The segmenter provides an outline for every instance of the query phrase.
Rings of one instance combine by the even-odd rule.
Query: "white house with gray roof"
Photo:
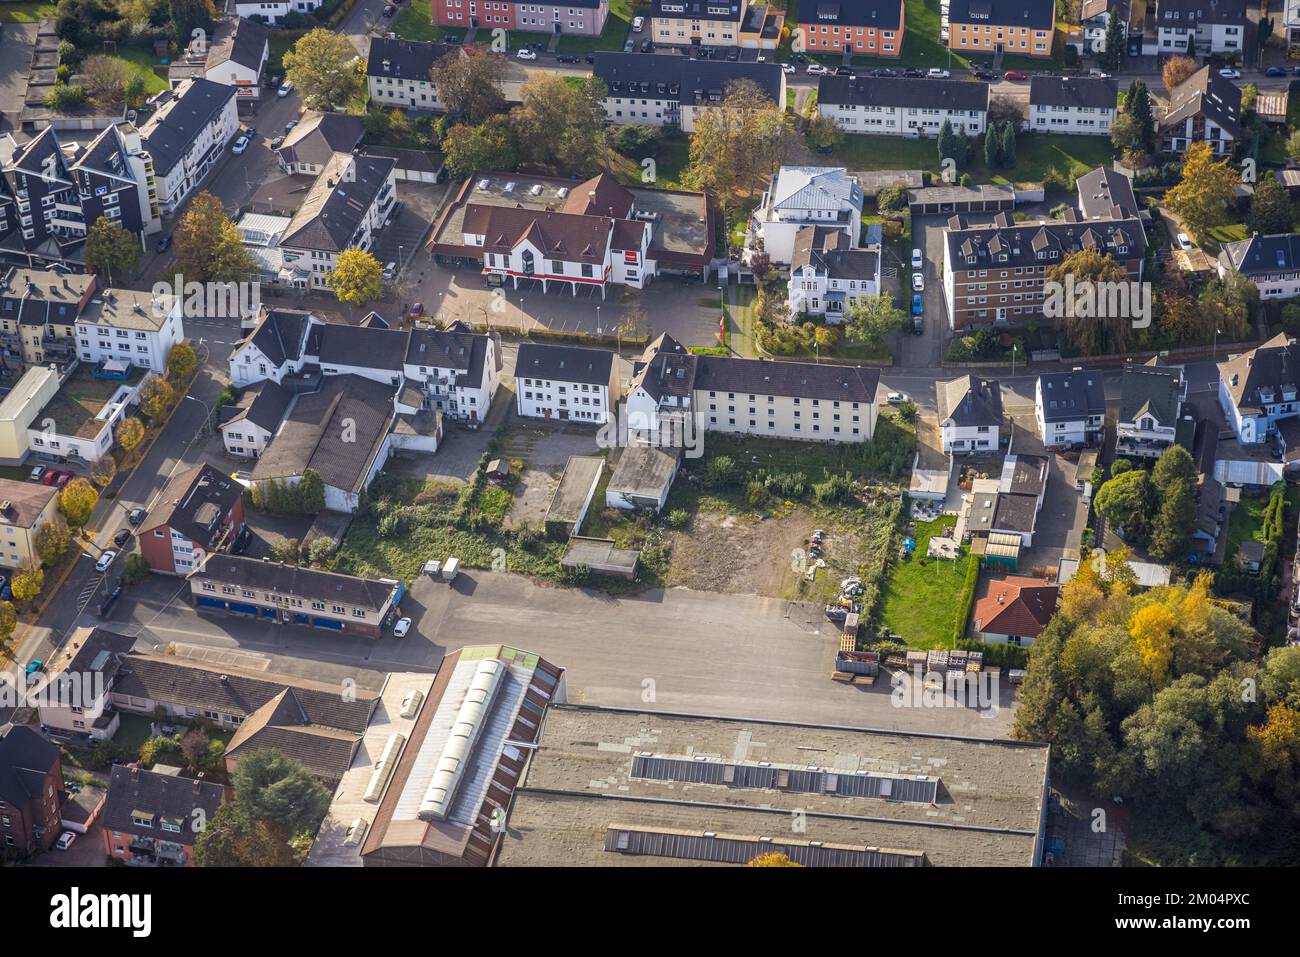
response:
[[[605,82],[608,93],[604,101],[606,118],[610,123],[677,127],[687,133],[693,132],[700,112],[721,104],[731,83],[744,80],[754,83],[777,105],[785,104],[786,79],[779,64],[696,59],[673,54],[597,52],[592,74]]]
[[[999,449],[1003,410],[999,381],[967,375],[947,382],[936,382],[936,405],[941,432],[942,448],[945,453],[956,454],[979,452],[995,452]]]
[[[1181,405],[1186,396],[1187,384],[1180,367],[1163,365],[1157,356],[1143,364],[1128,363],[1124,369],[1117,426],[1116,455],[1132,458],[1157,458],[1176,441],[1181,421]]]
[[[1257,234],[1248,239],[1222,244],[1216,268],[1220,276],[1225,277],[1231,272],[1236,272],[1248,279],[1257,287],[1261,299],[1290,299],[1300,296],[1300,233],[1261,235]]]
[[[609,421],[619,396],[618,368],[613,351],[605,349],[590,349],[561,344],[522,342],[519,347],[515,368],[517,411],[521,417],[602,425]]]
[[[1102,434],[1105,417],[1104,383],[1100,372],[1077,369],[1070,372],[1043,373],[1038,376],[1035,392],[1035,416],[1040,435],[1046,447],[1054,448],[1092,442]]]
[[[152,292],[118,288],[105,290],[93,297],[77,318],[77,352],[83,362],[98,363],[114,359],[158,373],[165,373],[169,354],[175,345],[184,341],[183,301],[169,296],[156,298]]]
[[[903,78],[848,77],[831,75],[819,78],[817,103],[818,112],[848,133],[937,138],[945,121],[950,122],[955,132],[971,136],[984,134],[988,124],[989,84],[979,81]]]
[[[240,0],[234,4],[237,15],[244,18],[260,18],[270,25],[277,25],[291,13],[310,14],[320,7],[323,0],[259,0],[247,2]]]
[[[828,324],[844,323],[846,314],[862,298],[879,296],[881,289],[881,258],[879,245],[871,245],[856,249],[848,248],[848,237],[844,231],[833,227],[805,226],[797,233],[788,286],[788,302],[792,318],[804,312],[811,316],[825,316]]]
[[[462,55],[462,47],[449,44],[407,40],[391,36],[371,38],[367,63],[367,84],[371,103],[377,106],[402,108],[425,111],[442,111],[445,107],[439,98],[431,77],[431,70],[438,61],[445,57]]]
[[[163,215],[171,215],[194,190],[224,153],[224,149],[239,130],[236,87],[201,78],[183,81],[175,90],[162,93],[157,109],[139,128],[144,148],[152,159],[157,192]]]
[[[1035,132],[1108,136],[1117,116],[1118,102],[1118,81],[1111,78],[1072,76],[1033,76],[1030,83],[1029,110],[1029,127]]]
[[[783,166],[773,176],[751,221],[751,238],[762,241],[764,249],[774,264],[788,265],[793,261],[796,238],[801,228],[809,225],[833,228],[845,232],[849,248],[857,248],[860,240],[864,194],[856,179],[843,168]]]

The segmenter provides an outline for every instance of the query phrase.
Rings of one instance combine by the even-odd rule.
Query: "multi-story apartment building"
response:
[[[1160,147],[1165,153],[1183,154],[1193,142],[1206,142],[1217,157],[1227,155],[1232,152],[1234,142],[1241,137],[1241,89],[1207,65],[1171,91],[1167,113],[1158,121],[1157,130]]]
[[[1127,40],[1131,10],[1131,0],[1083,0],[1080,10],[1080,28],[1088,51],[1092,53],[1100,53],[1105,51],[1105,41],[1111,16],[1119,17],[1121,36]]]
[[[432,0],[432,22],[440,26],[466,28],[477,27],[490,31],[497,28],[530,32],[599,36],[603,31],[609,12],[608,0],[567,0],[563,2],[538,3],[515,0]]]
[[[113,860],[136,866],[192,867],[194,847],[199,836],[217,812],[225,797],[225,787],[219,784],[135,766],[116,765],[112,768],[102,820],[104,851]]]
[[[995,451],[999,448],[1003,409],[999,382],[970,375],[945,382],[936,382],[936,407],[941,433],[942,450],[947,454],[986,451]]]
[[[50,849],[60,834],[60,809],[63,792],[63,773],[59,749],[33,726],[4,723],[0,728],[0,853],[21,859]]]
[[[879,57],[897,57],[901,55],[905,29],[904,0],[830,0],[830,2],[810,3],[800,9],[795,42],[797,49],[815,53],[843,53]]]
[[[1106,219],[1141,218],[1144,211],[1136,199],[1131,178],[1120,169],[1104,166],[1100,166],[1079,177],[1076,182],[1076,201],[1078,209],[1085,220]]]
[[[1197,57],[1209,54],[1235,54],[1243,52],[1246,31],[1248,26],[1245,0],[1159,0],[1155,16],[1158,52],[1163,55],[1181,54]]]
[[[374,37],[370,45],[366,72],[370,100],[375,106],[394,107],[426,111],[442,111],[444,107],[431,79],[433,65],[445,57],[464,55],[461,47],[448,44],[407,40],[394,37]]]
[[[952,0],[949,9],[949,26],[948,47],[953,50],[993,55],[1000,53],[1049,59],[1053,53],[1055,21],[1055,0]]]
[[[368,579],[299,567],[268,563],[255,559],[224,554],[213,558],[189,578],[191,595],[197,608],[230,611],[284,623],[299,624],[374,638],[379,637],[382,627],[405,593],[403,582],[390,579]]]
[[[1279,432],[1279,422],[1300,416],[1300,393],[1296,390],[1300,376],[1300,353],[1295,346],[1295,340],[1280,332],[1274,338],[1250,351],[1232,356],[1218,364],[1219,377],[1218,392],[1220,405],[1238,441],[1244,445],[1257,444],[1275,440]]]
[[[62,273],[51,270],[34,270],[11,267],[0,281],[0,363],[6,370],[14,370],[23,365],[30,367],[52,362],[65,362],[76,354],[76,322],[89,303],[97,287],[95,276]]]
[[[1029,127],[1036,132],[1093,135],[1108,135],[1117,115],[1118,81],[1110,78],[1084,77],[1035,76],[1031,79],[1029,102]]]
[[[86,363],[100,363],[112,359],[157,373],[166,373],[168,355],[175,345],[184,341],[183,300],[172,296],[158,297],[147,291],[114,288],[103,290],[101,294],[92,296],[76,320],[76,347],[79,358]]]
[[[36,530],[43,525],[58,520],[56,495],[58,489],[36,483],[0,478],[0,567],[19,568],[30,563],[41,563],[35,545]]]
[[[860,298],[880,296],[881,287],[881,259],[879,246],[875,244],[856,249],[848,248],[848,240],[844,231],[831,227],[805,226],[797,233],[788,286],[788,300],[792,319],[803,313],[813,316],[824,316],[829,324],[841,323]]]
[[[1181,407],[1187,393],[1187,382],[1180,367],[1163,365],[1158,355],[1144,364],[1127,363],[1124,368],[1117,426],[1116,455],[1131,458],[1157,458],[1176,441],[1181,421],[1191,424],[1195,421],[1181,419]]]
[[[602,425],[609,421],[619,397],[618,369],[613,351],[524,341],[519,348],[515,371],[518,414],[523,417],[596,424]]]
[[[668,423],[689,419],[696,433],[707,431],[798,440],[856,443],[872,438],[878,414],[876,395],[880,372],[874,369],[795,362],[692,355],[667,333],[653,341],[636,364],[625,402],[630,429],[640,434],[659,435]]]
[[[364,134],[364,120],[356,115],[308,110],[304,113],[295,127],[285,138],[277,152],[278,165],[283,172],[292,175],[315,175],[322,172],[337,153],[352,153],[359,145]]]
[[[181,83],[175,90],[163,93],[155,111],[140,128],[143,144],[153,161],[158,197],[163,214],[171,215],[200,183],[208,171],[224,154],[225,147],[238,132],[239,125],[237,105],[238,93],[236,87],[202,78],[194,78]]]
[[[1099,372],[1076,370],[1069,372],[1042,373],[1037,377],[1035,392],[1035,418],[1045,447],[1055,448],[1093,442],[1103,434],[1106,408],[1103,379]]]
[[[857,248],[860,243],[864,194],[856,178],[842,168],[783,166],[774,174],[751,220],[750,232],[753,239],[762,241],[764,250],[774,264],[792,263],[797,235],[802,228],[809,225],[834,228],[844,232],[848,238],[847,248]]]
[[[746,81],[756,84],[776,104],[785,104],[786,79],[779,64],[696,59],[674,54],[653,54],[597,52],[592,74],[606,83],[608,94],[605,100],[606,117],[611,123],[679,127],[683,132],[692,133],[699,113],[721,103],[731,83]]]
[[[1009,212],[998,212],[992,224],[970,224],[960,216],[951,217],[945,232],[943,282],[951,329],[958,330],[981,326],[997,326],[1044,319],[1045,284],[1048,272],[1074,252],[1090,248],[1113,258],[1134,282],[1141,280],[1146,248],[1145,232],[1139,219],[1080,220],[1073,210],[1067,210],[1064,219],[1016,223]]]
[[[1236,272],[1250,280],[1257,288],[1261,299],[1291,299],[1300,295],[1300,233],[1262,235],[1255,234],[1249,239],[1225,243],[1221,247],[1217,265],[1219,275],[1224,278],[1231,272]]]
[[[1300,0],[1286,0],[1284,12],[1284,28],[1289,53],[1300,47]]]
[[[291,13],[308,14],[314,12],[324,0],[246,0],[236,0],[235,10],[239,17],[262,21],[272,26],[279,25],[281,21]]]
[[[652,0],[650,15],[650,37],[656,45],[739,47],[741,30],[744,23],[748,6],[747,0]]]
[[[157,195],[153,158],[144,146],[140,133],[128,123],[111,124],[85,143],[63,142],[55,126],[48,126],[20,148],[9,133],[0,136],[0,239],[16,251],[30,253],[31,262],[80,264],[85,261],[82,249],[88,229],[102,216],[141,238],[161,230],[161,209]]]
[[[325,165],[280,239],[280,248],[288,280],[294,287],[318,290],[327,288],[327,281],[340,253],[352,248],[369,250],[377,233],[393,210],[396,199],[395,160],[383,157],[336,153]]]
[[[147,518],[140,525],[137,534],[141,555],[152,570],[161,574],[187,575],[203,565],[209,556],[230,544],[244,527],[243,485],[206,463],[180,473],[171,479]]]
[[[818,112],[849,133],[903,136],[911,138],[938,137],[945,120],[950,122],[955,132],[969,136],[981,135],[986,130],[990,87],[986,82],[911,78],[871,78],[864,76],[822,76],[819,81],[817,102]]]
[[[269,380],[287,386],[294,377],[315,365],[325,377],[353,374],[394,388],[412,386],[419,392],[421,410],[437,412],[476,428],[486,417],[498,385],[501,362],[499,346],[494,337],[475,334],[463,328],[395,330],[328,324],[303,311],[279,309],[266,311],[257,327],[237,344],[230,357],[231,380],[238,388]]]

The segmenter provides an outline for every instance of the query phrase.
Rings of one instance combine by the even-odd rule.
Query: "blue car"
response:
[[[1265,75],[1269,77],[1282,77],[1287,75],[1286,70],[1277,66],[1272,66],[1265,71]]]
[[[916,315],[921,315],[923,311],[923,299],[922,294],[918,293],[913,295],[912,300],[912,312]]]

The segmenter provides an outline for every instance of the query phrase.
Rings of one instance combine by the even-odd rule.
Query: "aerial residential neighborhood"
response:
[[[1251,927],[1240,884],[1207,904],[1193,871],[1294,866],[1300,804],[1300,5],[1284,0],[577,0],[570,4],[444,0],[326,0],[209,4],[187,0],[21,0],[0,8],[0,386],[0,856],[35,904],[108,886],[143,895],[169,944],[211,879],[227,901],[269,868],[353,868],[325,910],[309,873],[266,889],[308,938],[374,900],[386,926],[403,908],[361,868],[587,868],[787,867],[1003,868],[1010,931],[1026,909],[1064,921],[1069,879],[1098,895],[1080,929]],[[629,893],[616,877],[582,905],[626,916]]]

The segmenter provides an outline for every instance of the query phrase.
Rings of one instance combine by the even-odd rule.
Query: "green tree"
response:
[[[1016,163],[1017,139],[1017,133],[1015,124],[1008,122],[1003,124],[1000,142],[1001,163],[1003,167],[1010,169],[1015,167]]]
[[[688,167],[684,178],[692,187],[710,190],[727,211],[735,209],[742,199],[760,189],[797,143],[790,113],[785,112],[784,104],[775,104],[757,84],[748,79],[727,83],[722,101],[699,115],[690,140]]]
[[[248,805],[238,800],[221,805],[214,816],[199,833],[194,849],[194,864],[200,867],[289,867],[297,863],[295,853],[289,842],[292,836],[284,826],[256,817]]]
[[[177,342],[170,350],[167,357],[167,370],[169,375],[179,382],[183,382],[191,376],[197,367],[197,356],[192,346],[185,342]]]
[[[58,494],[58,508],[70,527],[79,529],[86,525],[99,499],[99,493],[89,481],[83,478],[74,478]]]
[[[123,278],[137,267],[141,250],[140,241],[115,221],[101,216],[92,225],[88,231],[85,248],[87,266],[94,272],[105,276],[109,285],[113,284],[116,278]]]
[[[430,78],[448,116],[463,121],[472,127],[505,112],[506,104],[502,89],[507,67],[505,61],[500,57],[469,49],[450,53],[435,61],[430,72]]]
[[[1065,309],[1064,291],[1069,288],[1066,281],[1072,278],[1075,290],[1081,290],[1090,284],[1093,289],[1099,289],[1103,284],[1127,282],[1129,278],[1125,269],[1108,254],[1092,248],[1085,248],[1066,255],[1059,264],[1048,269],[1048,280],[1056,284],[1061,296],[1054,298],[1049,291],[1047,303],[1060,331],[1082,355],[1093,355],[1127,352],[1132,332],[1132,321],[1122,309]]]
[[[1291,233],[1293,226],[1293,210],[1290,199],[1285,189],[1277,180],[1272,171],[1268,170],[1264,172],[1255,185],[1253,197],[1247,219],[1247,225],[1250,230],[1265,235]]]
[[[846,334],[850,339],[872,345],[879,345],[887,335],[906,326],[908,318],[904,311],[894,307],[891,294],[885,293],[879,296],[859,296],[846,312]]]
[[[168,0],[168,15],[172,28],[172,36],[178,47],[189,48],[196,41],[196,31],[203,31],[197,38],[205,47],[212,30],[217,13],[212,0]]]
[[[1149,152],[1155,147],[1155,131],[1153,107],[1149,90],[1144,81],[1136,80],[1131,83],[1125,102],[1125,113],[1137,121],[1141,137],[1141,144],[1144,151]]]
[[[59,82],[53,86],[43,102],[47,108],[58,111],[64,111],[72,109],[85,103],[87,98],[83,88],[79,85]]]
[[[1134,469],[1108,480],[1097,492],[1094,503],[1097,512],[1112,526],[1123,531],[1124,538],[1130,542],[1144,543],[1148,538],[1152,495],[1148,473],[1140,469]]]
[[[833,148],[840,146],[845,140],[844,132],[832,118],[825,116],[818,112],[812,116],[808,122],[807,137],[809,144],[818,149]]]
[[[264,750],[254,752],[240,760],[235,769],[232,780],[239,802],[245,805],[255,817],[280,825],[293,835],[305,832],[314,833],[323,819],[331,801],[331,794],[297,762],[278,751]]]
[[[358,57],[357,50],[345,34],[319,28],[310,31],[299,39],[292,48],[282,56],[287,78],[299,91],[305,104],[312,109],[331,111],[343,108],[363,95],[365,90],[365,78],[355,62]]]
[[[339,254],[333,269],[326,277],[326,283],[340,301],[353,305],[378,299],[383,293],[383,268],[372,253],[352,247]]]
[[[221,201],[206,190],[194,197],[175,230],[176,255],[187,280],[202,282],[232,282],[245,281],[257,271],[250,253],[240,241],[237,227],[227,215]]]
[[[987,169],[997,168],[1001,163],[1001,141],[996,124],[990,123],[987,127],[983,146],[984,163]]]
[[[1229,206],[1235,201],[1237,187],[1240,183],[1240,176],[1227,159],[1216,161],[1208,143],[1198,142],[1189,145],[1184,158],[1182,179],[1165,194],[1165,205],[1179,216],[1198,238],[1203,237],[1207,229],[1227,222]]]
[[[50,520],[40,523],[35,530],[33,538],[37,555],[45,565],[51,564],[63,555],[71,543],[71,531],[61,515],[56,514]]]
[[[1164,561],[1179,561],[1185,559],[1190,550],[1197,509],[1195,485],[1180,481],[1171,485],[1160,493],[1160,504],[1152,525],[1150,548],[1153,555]]]
[[[44,572],[36,563],[27,562],[14,572],[11,582],[11,588],[14,598],[21,602],[31,601],[38,596],[44,584]]]
[[[556,74],[535,73],[520,89],[521,103],[509,114],[517,142],[525,157],[538,164],[585,172],[594,170],[601,156],[605,118],[604,103],[607,91],[603,82],[597,78],[587,78],[575,84]]]
[[[144,437],[144,427],[138,418],[133,416],[123,419],[118,427],[116,437],[119,445],[125,452],[131,452],[139,446]]]
[[[513,128],[505,115],[494,115],[477,125],[456,125],[449,130],[441,145],[450,171],[457,176],[468,176],[479,171],[514,169],[518,163],[518,147]]]
[[[1173,445],[1164,451],[1157,461],[1151,472],[1151,484],[1158,495],[1163,495],[1165,490],[1179,482],[1195,486],[1198,476],[1197,468],[1190,453],[1180,445]]]
[[[298,509],[302,514],[316,514],[325,510],[325,486],[322,478],[316,470],[310,468],[305,470],[299,483],[297,491],[299,496]]]
[[[1124,35],[1122,21],[1117,8],[1112,8],[1108,18],[1107,28],[1104,38],[1104,48],[1098,59],[1102,69],[1111,73],[1117,73],[1123,66],[1125,51]]]

